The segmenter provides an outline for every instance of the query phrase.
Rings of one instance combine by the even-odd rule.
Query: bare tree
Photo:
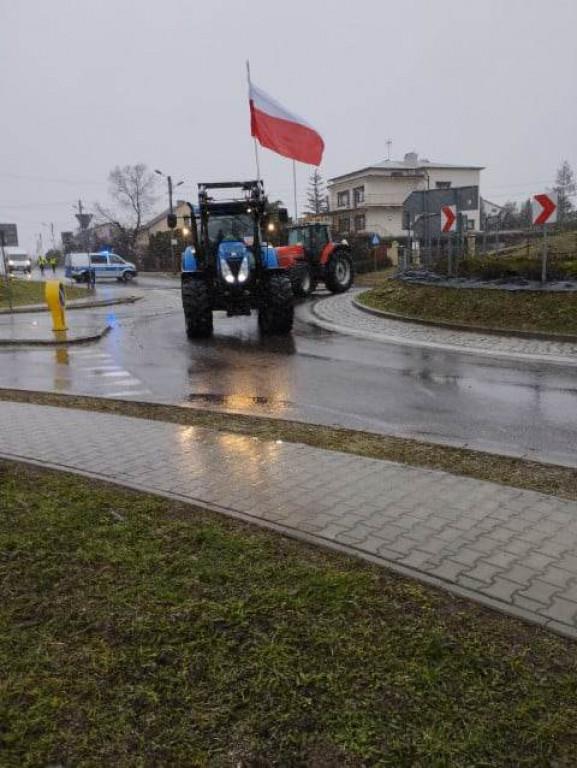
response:
[[[307,192],[307,210],[313,214],[322,214],[327,212],[328,208],[326,191],[322,177],[318,169],[315,169],[311,175]]]
[[[143,163],[133,165],[117,166],[109,173],[109,193],[113,203],[113,208],[108,208],[98,204],[96,208],[98,218],[112,225],[115,235],[116,244],[121,251],[125,251],[129,255],[134,255],[137,249],[137,244],[146,219],[152,212],[156,198],[156,177]]]
[[[572,212],[574,208],[571,197],[575,194],[577,187],[573,170],[567,160],[564,160],[557,170],[555,184],[553,188],[558,194],[558,206],[559,220],[562,222],[566,220]]]

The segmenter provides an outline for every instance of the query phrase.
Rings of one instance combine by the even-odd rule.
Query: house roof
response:
[[[428,169],[469,170],[483,170],[484,166],[457,164],[450,164],[442,162],[438,162],[418,157],[417,153],[407,153],[403,160],[385,160],[379,161],[367,167],[344,174],[329,179],[330,182],[361,174],[366,173],[372,170],[391,170],[420,171]]]
[[[171,209],[167,208],[147,222],[143,225],[143,229],[147,230],[154,226],[160,222],[168,216]],[[175,212],[182,206],[187,204],[186,201],[181,200],[177,200],[173,207]]]

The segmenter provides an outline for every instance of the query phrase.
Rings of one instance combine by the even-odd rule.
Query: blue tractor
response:
[[[262,181],[200,183],[198,208],[190,204],[192,244],[182,255],[181,287],[186,330],[188,338],[207,338],[213,333],[213,311],[223,310],[230,316],[251,314],[251,310],[257,310],[259,327],[264,334],[287,334],[292,331],[294,310],[291,278],[286,270],[280,267],[275,249],[267,243],[263,234],[266,230],[269,211]],[[231,190],[242,193],[240,198],[213,198],[214,191]],[[286,210],[279,212],[279,218],[286,220]]]

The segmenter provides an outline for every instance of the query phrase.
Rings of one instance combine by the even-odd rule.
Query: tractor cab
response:
[[[316,223],[307,225],[291,227],[288,231],[288,245],[302,245],[306,259],[311,262],[318,263],[324,250],[332,240],[331,234],[329,226],[325,224]]]

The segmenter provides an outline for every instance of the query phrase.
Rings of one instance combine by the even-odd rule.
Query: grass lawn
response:
[[[400,281],[389,281],[361,295],[358,299],[369,307],[409,317],[481,327],[554,333],[577,334],[577,293],[508,292],[491,289],[465,289],[405,284]]]
[[[12,279],[11,282],[14,306],[34,304],[45,304],[44,292],[46,283],[21,279]],[[85,289],[75,286],[66,286],[66,295],[68,300],[82,298],[86,298],[88,294]],[[0,308],[4,308],[9,306],[8,295],[8,288],[6,278],[0,276]]]
[[[357,561],[322,551],[191,507],[59,474],[2,462],[0,474],[0,765],[21,768],[42,766],[189,767],[382,766],[420,768],[574,766],[577,737],[577,644]]]

